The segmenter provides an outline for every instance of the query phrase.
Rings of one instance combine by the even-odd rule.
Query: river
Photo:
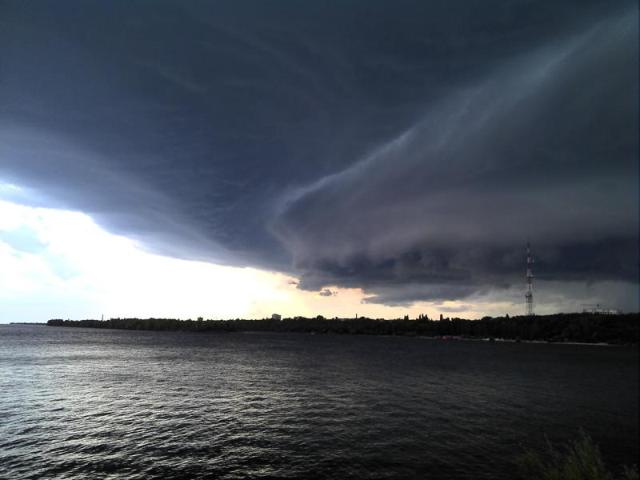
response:
[[[0,325],[0,479],[61,478],[73,479],[98,478],[240,478],[512,479],[515,461],[525,448],[543,445],[546,437],[556,442],[575,438],[582,428],[601,446],[605,459],[613,465],[635,463],[638,453],[638,348],[629,347],[448,341],[411,337],[328,335],[122,331],[22,325]]]

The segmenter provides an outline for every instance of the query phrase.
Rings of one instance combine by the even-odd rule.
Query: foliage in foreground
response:
[[[519,463],[521,478],[534,480],[640,480],[637,467],[624,467],[619,475],[615,475],[606,467],[599,448],[587,434],[582,432],[579,438],[558,449],[548,442],[546,452],[542,454],[529,450],[520,458]]]

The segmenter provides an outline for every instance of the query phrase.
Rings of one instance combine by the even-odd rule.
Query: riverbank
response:
[[[622,345],[637,345],[640,337],[640,317],[637,313],[611,315],[579,313],[524,317],[485,317],[479,320],[472,320],[456,318],[442,318],[438,320],[431,320],[424,315],[416,319],[395,319],[343,318],[327,319],[320,316],[312,318],[299,317],[291,318],[208,320],[201,318],[194,320],[151,318],[146,319],[132,318],[114,318],[106,320],[73,320],[51,319],[46,324],[50,326],[120,329],[129,330],[231,332],[292,332],[326,334],[388,335],[431,337],[443,340],[473,340],[558,343]]]
[[[631,343],[627,344],[623,343],[589,342],[558,341],[542,340],[525,340],[502,338],[478,338],[464,337],[451,339],[444,337],[421,337],[429,340],[448,341],[450,340],[463,341],[508,343],[542,344],[548,345],[551,344],[568,345],[591,346],[613,347],[620,346],[634,346],[638,343]]]

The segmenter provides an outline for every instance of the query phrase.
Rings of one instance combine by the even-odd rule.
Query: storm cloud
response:
[[[321,179],[294,196],[286,205],[274,228],[293,253],[297,267],[303,271],[303,285],[313,288],[330,282],[386,288],[391,283],[414,283],[435,285],[430,289],[417,288],[415,298],[455,298],[488,285],[507,285],[523,275],[523,245],[529,240],[537,247],[538,268],[548,279],[637,280],[638,251],[637,157],[637,41],[635,15],[625,15],[600,22],[585,32],[556,45],[550,45],[520,59],[428,110],[424,119],[347,170]],[[406,299],[407,290],[402,288],[401,299]],[[602,75],[603,66],[613,73]]]
[[[37,5],[3,1],[0,26],[0,180],[32,191],[31,203],[85,211],[108,230],[139,240],[148,249],[173,256],[284,271],[300,277],[299,288],[322,291],[327,287],[360,287],[368,293],[367,301],[390,304],[461,299],[522,284],[524,244],[531,241],[537,258],[536,275],[554,285],[601,282],[638,284],[638,11],[634,2],[563,2],[485,1],[453,5],[449,2],[215,2],[41,2]]]

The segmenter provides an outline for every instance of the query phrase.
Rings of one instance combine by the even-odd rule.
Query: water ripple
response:
[[[638,453],[638,349],[602,349],[582,346],[481,344],[476,342],[437,342],[416,338],[283,335],[208,334],[110,331],[0,325],[0,479],[171,478],[272,479],[281,478],[408,478],[511,479],[514,458],[521,452],[519,445],[531,445],[548,437],[566,440],[583,427],[600,443],[607,458],[616,463],[633,463]]]

